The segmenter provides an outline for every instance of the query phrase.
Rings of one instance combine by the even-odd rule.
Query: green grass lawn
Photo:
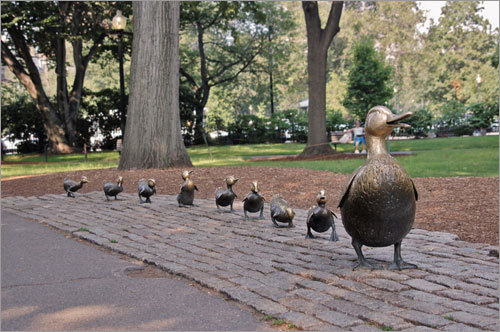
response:
[[[498,177],[499,167],[499,136],[485,136],[483,137],[460,137],[429,139],[390,141],[390,151],[414,151],[412,156],[397,157],[398,161],[404,166],[412,177],[482,176]],[[364,158],[357,159],[322,161],[271,161],[251,162],[247,160],[255,156],[284,155],[294,155],[300,153],[306,145],[303,144],[262,144],[258,145],[211,146],[209,151],[206,146],[189,147],[188,152],[194,165],[199,167],[249,165],[267,166],[297,167],[329,171],[341,173],[350,173],[364,163]],[[117,167],[119,156],[117,152],[103,152],[88,154],[88,162],[83,162],[84,154],[76,154],[57,156],[49,156],[49,163],[35,164],[2,164],[2,177],[91,169]],[[7,156],[6,161],[44,162],[44,155],[26,155],[24,156]],[[353,146],[349,144],[338,145],[338,152],[353,152]]]

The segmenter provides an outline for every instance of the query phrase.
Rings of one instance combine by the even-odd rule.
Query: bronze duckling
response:
[[[151,203],[150,196],[154,195],[156,192],[156,188],[155,186],[156,184],[154,179],[150,179],[146,180],[147,179],[140,179],[138,185],[138,194],[140,201],[141,205],[143,203]],[[141,197],[145,197],[146,199],[144,202]]]
[[[288,227],[294,227],[293,223],[293,219],[295,215],[295,213],[286,200],[282,196],[278,194],[273,196],[270,203],[271,219],[276,227],[285,227],[280,225],[276,222],[288,223]]]
[[[86,176],[82,176],[80,181],[78,182],[65,178],[63,184],[64,189],[67,193],[68,198],[69,197],[75,197],[73,193],[82,188],[84,183],[88,183],[87,177]]]
[[[337,217],[333,212],[325,207],[326,203],[326,196],[324,190],[320,190],[316,198],[317,206],[309,209],[306,223],[307,225],[307,232],[306,239],[315,237],[311,234],[311,229],[317,232],[321,233],[326,231],[331,228],[332,230],[330,241],[338,241],[338,236],[335,229],[334,221],[334,217]]]
[[[122,176],[119,176],[116,183],[114,182],[105,182],[103,188],[106,198],[109,202],[109,196],[114,196],[116,201],[117,199],[117,195],[123,191],[123,185],[122,187],[123,180]]]
[[[257,180],[252,182],[251,192],[246,197],[243,201],[243,207],[246,221],[248,218],[247,211],[254,213],[260,211],[259,219],[263,219],[264,202],[265,198],[258,193],[258,184]]]
[[[230,205],[230,211],[234,213],[233,205],[234,199],[238,196],[233,192],[232,187],[238,180],[238,179],[233,176],[229,176],[224,180],[226,181],[227,189],[223,189],[221,186],[216,189],[215,198],[217,208],[218,210],[220,205],[224,207]]]
[[[189,171],[185,170],[182,174],[182,177],[184,181],[184,183],[181,187],[180,193],[178,194],[177,199],[179,207],[184,206],[189,206],[193,205],[194,197],[194,190],[198,191],[197,187],[191,179],[190,177],[191,175],[194,171]]]
[[[352,244],[357,254],[359,262],[354,269],[361,267],[372,269],[380,267],[371,264],[365,259],[361,250],[362,245],[377,247],[382,247],[394,245],[394,262],[387,268],[391,270],[398,269],[414,268],[418,266],[403,261],[401,254],[401,241],[410,232],[415,218],[416,202],[418,194],[413,181],[403,167],[387,152],[385,138],[397,127],[409,127],[409,125],[398,122],[412,115],[412,111],[395,115],[386,107],[376,106],[369,111],[366,118],[365,131],[367,146],[367,159],[365,164],[357,169],[351,176],[346,185],[339,204],[343,223],[347,232],[352,238]]]

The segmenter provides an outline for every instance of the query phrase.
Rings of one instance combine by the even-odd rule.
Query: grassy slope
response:
[[[413,177],[477,176],[498,176],[499,160],[499,136],[486,136],[484,137],[460,137],[416,140],[394,141],[389,142],[391,151],[413,151],[414,155],[397,158]],[[364,163],[364,159],[354,159],[333,161],[251,162],[246,161],[254,156],[277,155],[287,154],[292,155],[300,153],[304,149],[305,144],[262,144],[256,145],[217,146],[210,147],[210,151],[204,146],[192,147],[188,149],[189,154],[194,165],[198,167],[244,165],[299,167],[343,173],[350,173]],[[26,164],[22,165],[2,164],[2,177],[101,168],[116,167],[118,163],[118,153],[114,152],[104,152],[88,154],[88,162],[83,162],[83,154],[77,154],[58,156],[49,156],[49,164]],[[7,161],[44,162],[44,157],[39,155],[28,155],[24,156],[6,156]],[[351,144],[338,145],[338,152],[352,152],[353,148]]]

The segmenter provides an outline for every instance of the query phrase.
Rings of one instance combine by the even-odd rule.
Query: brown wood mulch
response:
[[[416,228],[454,233],[462,240],[497,245],[499,240],[499,197],[498,192],[499,184],[498,177],[455,177],[451,178],[414,178],[419,195],[415,224]],[[224,176],[233,175],[240,179],[233,189],[241,201],[250,191],[251,181],[258,180],[261,193],[268,202],[274,194],[280,193],[296,208],[306,209],[314,205],[317,192],[321,189],[326,189],[329,208],[340,215],[337,205],[348,175],[329,172],[297,168],[266,167],[254,166],[238,166],[234,167],[217,167],[195,168],[192,178],[200,191],[196,193],[196,197],[201,198],[213,199],[216,188],[224,185]],[[78,192],[101,191],[104,180],[115,180],[120,174],[124,179],[124,192],[136,193],[139,178],[154,178],[157,183],[157,193],[162,194],[177,194],[182,183],[181,168],[119,171],[115,168],[97,170],[69,172],[44,175],[2,179],[1,184],[1,196],[37,196],[50,193],[64,194],[63,179],[67,177],[77,180],[84,174],[90,182]]]

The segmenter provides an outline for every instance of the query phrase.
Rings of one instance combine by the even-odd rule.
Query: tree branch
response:
[[[334,1],[331,6],[329,15],[325,29],[322,32],[322,47],[327,50],[331,43],[335,35],[340,31],[339,24],[343,7],[343,1]]]

